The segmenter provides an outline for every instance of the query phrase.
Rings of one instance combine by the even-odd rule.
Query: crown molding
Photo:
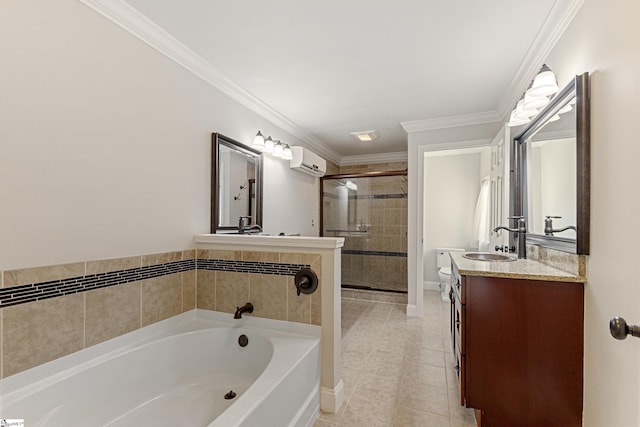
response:
[[[393,162],[404,162],[408,161],[408,153],[406,152],[400,152],[382,153],[367,155],[361,155],[343,156],[338,166],[370,164],[375,164]]]
[[[429,119],[410,121],[405,121],[400,123],[405,132],[409,133],[440,129],[451,128],[494,122],[501,120],[498,114],[495,110],[482,112]]]
[[[568,27],[584,3],[584,0],[557,0],[529,49],[515,75],[508,89],[500,100],[497,106],[497,110],[501,118],[505,118],[511,111],[516,103],[528,86],[548,56]]]
[[[227,78],[209,62],[183,44],[123,0],[79,0],[84,4],[99,14],[111,21],[206,82],[234,100],[289,133],[300,139],[304,144],[335,163],[339,163],[342,156],[317,138],[307,133],[286,117],[268,105]]]

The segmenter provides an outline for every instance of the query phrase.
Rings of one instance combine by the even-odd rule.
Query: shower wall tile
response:
[[[3,308],[3,346],[2,350],[3,372],[4,377],[14,374],[80,350],[84,347],[84,294],[72,295]]]
[[[147,280],[141,281],[141,325],[146,326],[159,321],[176,315],[182,313],[182,278],[180,274],[172,274]]]
[[[129,283],[90,291],[85,294],[85,348],[135,330],[141,327],[141,312],[140,305],[141,291],[140,282]]]

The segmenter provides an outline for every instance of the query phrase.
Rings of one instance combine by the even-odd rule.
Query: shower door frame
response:
[[[338,174],[328,175],[320,177],[319,202],[320,209],[319,216],[319,225],[320,237],[324,237],[324,208],[323,204],[324,186],[324,181],[331,179],[369,178],[399,176],[406,176],[408,180],[408,169],[403,169],[405,170],[380,171],[357,173]],[[376,289],[371,289],[387,292],[397,293],[399,291]],[[407,276],[407,289],[406,294],[409,295],[409,282]],[[407,246],[407,262],[408,260],[408,248]],[[407,189],[407,198],[408,196],[408,187]]]

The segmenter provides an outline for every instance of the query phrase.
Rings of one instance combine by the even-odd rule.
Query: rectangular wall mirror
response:
[[[240,218],[245,217],[244,224],[248,227],[262,226],[262,156],[260,152],[230,138],[218,133],[212,133],[211,200],[211,233],[231,233],[239,231]]]
[[[511,178],[513,193],[512,215],[525,217],[527,226],[527,243],[583,255],[589,254],[590,202],[590,125],[589,113],[588,72],[579,76],[554,96],[550,103],[535,117],[513,141]]]

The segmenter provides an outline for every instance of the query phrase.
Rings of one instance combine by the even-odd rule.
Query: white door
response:
[[[510,128],[505,124],[491,143],[491,153],[490,196],[491,200],[490,219],[490,240],[491,244],[490,249],[492,250],[496,247],[509,247],[509,237],[508,232],[501,230],[497,232],[492,231],[497,227],[501,225],[508,226],[509,206],[509,175],[510,171],[509,167],[510,151]]]

